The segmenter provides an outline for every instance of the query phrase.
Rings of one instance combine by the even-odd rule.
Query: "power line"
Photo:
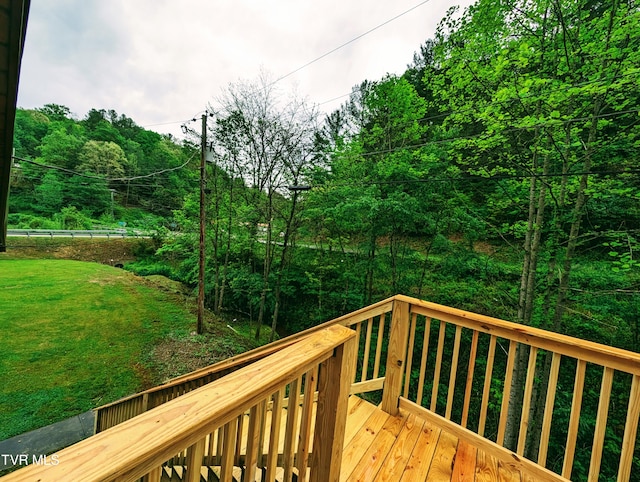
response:
[[[61,171],[72,175],[92,179],[103,180],[107,182],[124,182],[152,177],[166,173],[176,171],[182,169],[188,165],[197,153],[193,153],[188,160],[179,166],[173,168],[169,168],[143,175],[129,177],[111,178],[106,178],[103,176],[87,174],[71,170],[60,166],[50,165],[15,156],[12,156],[13,159],[46,169]]]
[[[390,23],[425,4],[431,0],[425,0],[420,3],[374,27],[325,53],[290,72],[280,77],[267,86],[269,87],[294,74],[326,57],[352,43],[369,34]]]

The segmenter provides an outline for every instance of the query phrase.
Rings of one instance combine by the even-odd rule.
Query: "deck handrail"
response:
[[[330,326],[246,367],[240,369],[221,379],[199,388],[59,452],[55,455],[58,465],[31,465],[4,477],[3,482],[35,480],[46,481],[75,480],[89,481],[108,480],[135,480],[144,476],[149,480],[160,480],[161,465],[180,451],[187,450],[186,472],[188,480],[199,480],[206,444],[212,445],[214,432],[224,426],[224,440],[218,439],[224,447],[222,470],[232,470],[234,463],[234,420],[248,412],[253,415],[248,427],[254,434],[248,438],[244,461],[247,471],[255,473],[260,451],[256,434],[262,409],[270,398],[281,400],[285,387],[297,383],[306,375],[309,381],[317,377],[318,402],[314,430],[309,431],[312,410],[306,409],[306,423],[287,422],[287,438],[292,441],[314,432],[313,446],[323,448],[312,452],[313,463],[307,465],[310,452],[310,441],[298,447],[300,472],[311,466],[311,481],[337,480],[344,436],[349,386],[355,353],[355,333],[341,326]],[[278,459],[278,443],[263,457],[272,461],[267,470],[274,470]],[[292,464],[294,445],[290,445],[288,460]],[[309,393],[316,390],[315,383]]]
[[[430,421],[485,448],[484,440],[494,441],[496,455],[522,461],[529,455],[532,463],[551,469],[565,479],[571,479],[575,466],[579,435],[590,450],[584,474],[579,476],[595,482],[600,475],[603,454],[612,457],[611,449],[618,435],[622,441],[616,477],[619,482],[627,482],[631,477],[634,452],[638,444],[637,429],[640,416],[640,354],[544,330],[399,295],[394,298],[394,324],[392,329],[386,377],[385,390],[391,389],[389,378],[396,380],[392,392],[383,394],[383,407],[392,413],[399,408],[416,411]],[[573,392],[567,426],[558,425],[563,418],[556,408],[556,394],[560,376],[572,378]],[[626,420],[623,428],[606,425],[611,403],[614,378],[618,382],[617,403],[626,403]],[[589,391],[598,393],[593,434],[591,440],[586,434],[583,403]],[[564,431],[566,435],[557,445],[562,446],[562,466],[553,468],[549,460],[551,437],[558,438]],[[514,446],[507,446],[508,423],[515,434]],[[537,425],[533,417],[536,401],[535,393],[539,393]],[[584,388],[587,377],[601,385]],[[609,442],[607,454],[604,449],[606,437]],[[519,389],[522,398],[514,396]],[[502,371],[496,374],[498,364]]]
[[[385,315],[391,311],[394,298],[389,298],[374,304],[305,330],[274,342],[169,380],[162,384],[104,405],[94,409],[95,415],[95,433],[98,433],[180,396],[272,354],[330,326],[338,325],[351,327],[356,330],[359,340],[360,330],[360,325],[376,317],[384,319]],[[356,393],[381,388],[382,381],[380,378],[375,384],[352,389],[352,393]]]
[[[139,401],[146,397],[147,409],[170,398],[162,390],[169,387],[174,397],[193,389],[200,383],[208,383],[207,377],[216,377],[289,346],[330,326],[343,325],[356,330],[358,357],[350,388],[351,393],[381,391],[381,407],[390,413],[403,409],[417,411],[419,415],[500,457],[521,461],[524,469],[540,475],[556,473],[558,480],[569,480],[575,472],[577,458],[583,466],[576,477],[597,481],[606,455],[608,466],[617,465],[617,472],[608,475],[624,482],[640,475],[634,456],[638,457],[638,421],[640,417],[640,354],[401,295],[397,295],[264,347],[173,380],[168,384],[142,394]],[[626,420],[611,427],[610,407],[625,404]],[[557,410],[557,394],[569,393],[570,407],[565,415]],[[585,410],[592,410],[593,435],[585,436]],[[121,411],[109,420],[116,423],[131,416]],[[127,406],[120,401],[105,407],[118,409]],[[516,434],[512,446],[507,436],[510,431]],[[517,405],[518,397],[511,398],[519,389],[522,394]],[[566,386],[559,390],[562,379]]]

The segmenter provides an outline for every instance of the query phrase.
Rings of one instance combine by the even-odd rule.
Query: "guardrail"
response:
[[[9,229],[7,232],[7,237],[14,236],[18,236],[30,238],[33,237],[47,237],[51,238],[56,237],[85,237],[92,238],[96,237],[105,238],[122,238],[133,237],[137,238],[142,237],[148,237],[149,234],[130,230],[122,230],[118,229],[110,230],[61,230],[39,229]]]
[[[370,306],[269,344],[168,381],[163,384],[105,405],[95,409],[95,431],[98,433],[178,397],[270,355],[330,326],[340,325],[356,330],[359,356],[359,360],[350,390],[351,394],[381,390],[384,380],[386,353],[386,346],[382,342],[390,327],[393,299],[389,298]]]
[[[640,354],[399,295],[395,297],[395,303],[404,305],[403,314],[398,317],[397,338],[389,341],[390,346],[404,347],[393,352],[404,368],[402,392],[398,386],[395,394],[400,397],[399,407],[414,412],[459,437],[464,437],[485,452],[522,463],[527,470],[546,480],[545,472],[536,473],[539,468],[554,472],[566,479],[595,481],[616,479],[620,482],[639,480],[637,431],[640,414]],[[613,408],[617,417],[615,425],[611,422]],[[514,436],[507,440],[509,429]]]

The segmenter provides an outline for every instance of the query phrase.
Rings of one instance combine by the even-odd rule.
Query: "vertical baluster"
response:
[[[484,432],[486,423],[486,418],[489,401],[490,391],[495,354],[496,342],[497,340],[495,335],[491,335],[487,357],[487,362],[483,390],[483,395],[480,410],[480,414],[478,432],[479,436],[484,436]]]
[[[303,404],[301,416],[299,443],[297,453],[296,465],[298,469],[298,481],[302,482],[307,480],[307,471],[309,455],[311,450],[312,415],[313,415],[314,400],[317,384],[318,367],[316,367],[305,374],[305,386]]]
[[[361,323],[357,323],[356,326],[356,338],[358,347],[358,351],[360,346],[361,330]],[[353,383],[357,382],[356,381],[357,374],[357,370],[355,370],[353,374]]]
[[[260,442],[259,436],[260,434],[260,428],[262,421],[262,412],[261,408],[262,402],[250,408],[247,436],[247,442],[245,462],[245,480],[255,482],[258,456],[258,446]]]
[[[499,422],[497,438],[497,444],[503,446],[506,429],[508,414],[512,380],[517,349],[517,342],[511,339],[510,343],[503,389],[503,397],[501,407],[501,412]]]
[[[640,415],[640,375],[635,374],[633,378],[631,387],[624,433],[621,453],[620,464],[618,475],[618,482],[625,482],[630,479],[631,469],[636,441],[636,437],[638,424],[638,420]]]
[[[268,399],[264,399],[259,405],[259,409],[261,413],[259,432],[259,442],[258,446],[257,455],[258,467],[264,468],[264,449],[266,429],[267,417],[267,403]]]
[[[284,482],[291,482],[293,478],[294,456],[298,422],[298,416],[299,396],[301,379],[299,378],[292,382],[290,386],[287,413],[287,419],[284,450]]]
[[[428,353],[429,343],[429,339],[431,323],[431,318],[427,317],[425,319],[425,326],[423,340],[423,347],[421,360],[417,394],[416,401],[417,404],[422,406],[422,401],[424,386],[424,382],[426,370],[426,365]]]
[[[373,318],[369,318],[367,325],[366,335],[365,340],[365,344],[363,361],[361,377],[361,381],[366,381],[367,377],[369,358],[371,338]]]
[[[186,479],[183,474],[183,481],[188,482],[200,482],[201,472],[202,465],[205,447],[205,439],[203,438],[191,446],[187,449],[186,466]]]
[[[374,366],[373,379],[378,378],[379,374],[379,370],[382,351],[382,345],[384,333],[384,329],[386,313],[382,313],[379,318],[379,324],[377,336],[377,341],[375,357]]]
[[[438,391],[443,352],[445,336],[446,325],[444,321],[440,321],[440,326],[435,368],[433,381],[431,401],[430,406],[430,410],[434,412],[436,411],[437,403],[437,399]]]
[[[589,482],[597,482],[599,475],[607,421],[608,415],[610,397],[612,386],[614,371],[612,368],[604,367],[598,409],[594,434],[594,438],[590,463],[588,479]]]
[[[473,333],[471,346],[466,380],[465,393],[461,422],[461,427],[466,428],[468,420],[468,415],[471,398],[472,389],[475,366],[475,362],[477,354],[477,348],[479,335],[478,331],[474,330]]]
[[[530,346],[529,361],[527,370],[527,374],[523,399],[523,403],[520,426],[518,437],[517,450],[517,454],[522,455],[524,454],[529,422],[529,417],[535,374],[537,354],[537,347]]]
[[[224,434],[222,457],[221,463],[220,482],[232,482],[233,476],[235,448],[235,443],[237,432],[237,420],[233,420],[225,425],[223,430]]]
[[[217,455],[216,459],[217,459],[219,465],[222,465],[223,461],[224,451],[225,429],[221,426],[217,431],[217,449],[216,453]]]
[[[273,397],[269,443],[269,449],[266,464],[266,480],[271,481],[275,480],[278,459],[282,413],[283,409],[284,388],[276,392]]]
[[[411,375],[412,363],[414,346],[416,327],[417,318],[417,314],[413,313],[411,318],[411,322],[409,330],[409,338],[406,364],[403,395],[406,398],[408,398]]]
[[[213,458],[215,454],[215,436],[216,432],[214,431],[208,435],[206,449],[205,453],[206,453],[204,464],[208,467],[213,466]]]
[[[540,446],[538,456],[538,464],[544,467],[546,466],[546,459],[548,451],[548,446],[554,405],[561,358],[561,355],[557,353],[553,353],[553,356],[550,371],[546,397],[545,407],[540,440]]]
[[[447,396],[447,402],[445,414],[445,419],[450,419],[453,405],[453,400],[454,396],[457,371],[462,327],[458,325],[456,328],[454,340],[454,348],[451,365],[448,391]]]
[[[565,455],[562,472],[563,477],[570,479],[572,470],[579,424],[585,375],[586,363],[584,360],[578,360],[575,381],[571,412],[568,430],[567,442],[565,451]]]
[[[234,461],[234,465],[241,466],[240,462],[240,458],[242,454],[242,445],[244,438],[244,421],[245,415],[244,413],[238,416],[236,423],[237,423],[237,431],[235,451]]]

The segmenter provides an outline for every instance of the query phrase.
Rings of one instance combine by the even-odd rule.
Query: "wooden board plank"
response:
[[[346,481],[354,470],[358,463],[388,419],[390,415],[380,410],[376,410],[367,420],[367,421],[344,449],[343,453],[340,477],[340,481]]]
[[[548,470],[525,458],[520,457],[512,451],[500,446],[493,442],[435,413],[429,411],[408,400],[400,398],[400,409],[409,412],[414,413],[425,420],[425,425],[430,424],[441,428],[454,435],[459,438],[464,439],[489,455],[504,461],[508,461],[514,467],[521,471],[527,471],[538,480],[565,482],[569,481],[555,473]]]
[[[347,480],[351,482],[377,480],[377,474],[396,440],[404,424],[405,416],[394,416],[388,418],[384,425],[372,442],[371,446],[365,453]]]
[[[345,430],[344,447],[348,445],[369,418],[377,409],[374,405],[359,398],[360,397],[350,396],[349,401],[347,419]]]
[[[432,461],[427,478],[425,480],[428,482],[438,482],[446,480],[451,480],[453,463],[456,455],[456,449],[458,442],[458,438],[451,434],[443,431],[440,436]]]
[[[521,473],[511,465],[501,460],[498,460],[498,480],[501,482],[521,482]]]
[[[477,455],[477,448],[464,440],[460,440],[458,443],[457,450],[455,455],[451,482],[474,482],[475,474]]]
[[[376,479],[377,482],[396,482],[400,479],[412,453],[416,444],[418,437],[422,431],[424,421],[413,414],[409,414],[405,420],[402,428],[397,438],[378,473]]]
[[[490,456],[485,452],[481,450],[477,451],[476,461],[475,482],[494,482],[498,480],[498,460],[494,457]]]
[[[409,459],[405,469],[402,475],[401,482],[423,482],[427,476],[436,448],[441,433],[441,429],[425,423],[417,440],[412,453]]]

